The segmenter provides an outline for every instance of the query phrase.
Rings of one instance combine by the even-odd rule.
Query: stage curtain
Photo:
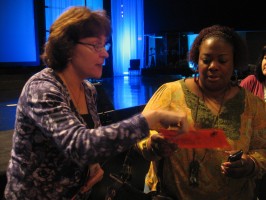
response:
[[[112,37],[112,43],[113,65],[113,72],[114,76],[122,76],[128,74],[128,70],[130,62],[130,59],[140,59],[140,66],[142,69],[144,57],[144,21],[143,4],[143,0],[111,0],[111,19],[113,32]]]

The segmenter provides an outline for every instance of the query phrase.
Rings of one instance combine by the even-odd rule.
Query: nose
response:
[[[100,53],[100,57],[101,56],[105,58],[108,58],[109,57],[109,53],[108,52],[104,47]]]
[[[217,70],[218,68],[219,62],[214,60],[210,63],[209,68],[209,70]]]

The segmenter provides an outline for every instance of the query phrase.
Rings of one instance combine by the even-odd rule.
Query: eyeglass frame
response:
[[[78,41],[78,42],[75,43],[79,44],[84,45],[88,47],[90,46],[93,47],[96,52],[102,52],[103,48],[107,51],[109,51],[109,50],[111,46],[111,44],[109,43],[107,43],[103,46],[102,46],[98,44],[92,44]]]

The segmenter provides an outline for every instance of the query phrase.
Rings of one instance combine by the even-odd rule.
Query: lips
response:
[[[104,63],[104,61],[97,64],[100,65],[102,66]]]
[[[96,64],[96,66],[101,67],[103,66],[103,63],[99,64]]]
[[[213,75],[209,75],[208,78],[209,80],[214,81],[220,79],[220,77],[218,76]]]

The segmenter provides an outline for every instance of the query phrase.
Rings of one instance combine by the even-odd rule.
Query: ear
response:
[[[234,69],[234,71],[231,78],[232,85],[238,85],[239,84],[238,77],[238,73],[237,69]]]

